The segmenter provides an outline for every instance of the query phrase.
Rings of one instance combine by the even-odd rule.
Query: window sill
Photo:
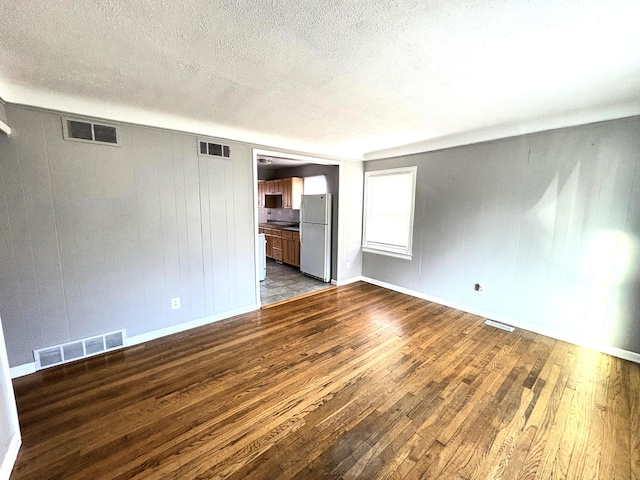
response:
[[[404,253],[386,250],[377,248],[367,247],[363,247],[360,249],[364,252],[381,255],[390,256],[407,260],[412,260],[412,253]]]

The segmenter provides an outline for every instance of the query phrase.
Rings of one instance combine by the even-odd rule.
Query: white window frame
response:
[[[365,172],[364,179],[363,240],[362,251],[370,253],[386,255],[411,260],[412,256],[412,243],[414,219],[417,166],[411,166],[398,168]],[[411,184],[410,205],[407,205],[409,218],[409,222],[405,245],[393,245],[377,242],[373,239],[369,239],[368,228],[373,222],[372,217],[370,196],[373,192],[369,184],[372,177],[376,177],[393,176],[394,175],[411,175]],[[394,192],[385,192],[385,195],[390,195]]]

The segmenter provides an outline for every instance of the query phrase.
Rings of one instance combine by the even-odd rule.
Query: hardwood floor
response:
[[[357,283],[81,362],[42,371],[14,381],[24,442],[11,479],[194,478],[270,479],[283,478],[379,478],[640,479],[640,365],[520,330],[511,333],[484,325],[482,318],[364,283]]]

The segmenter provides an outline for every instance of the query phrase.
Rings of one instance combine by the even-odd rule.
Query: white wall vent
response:
[[[212,143],[202,140],[198,140],[198,156],[212,156],[217,157],[230,158],[230,146],[216,143]]]
[[[75,119],[62,117],[64,139],[69,140],[93,143],[116,146],[120,145],[118,134],[115,126],[96,123]]]
[[[61,364],[95,355],[104,352],[114,350],[125,346],[126,330],[121,330],[102,335],[88,338],[55,346],[34,350],[34,357],[37,370]]]

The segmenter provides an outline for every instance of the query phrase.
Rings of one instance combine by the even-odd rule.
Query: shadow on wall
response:
[[[558,207],[563,204],[571,205],[570,215],[578,213],[582,220],[577,225],[584,234],[581,242],[572,246],[574,250],[570,252],[565,251],[563,256],[550,255],[549,277],[558,277],[569,271],[577,272],[572,282],[565,282],[565,288],[549,290],[550,310],[548,314],[564,320],[575,336],[581,338],[585,344],[598,348],[604,345],[621,344],[628,333],[625,327],[627,312],[637,310],[638,302],[628,302],[633,298],[638,299],[637,294],[630,298],[624,293],[634,288],[634,280],[638,279],[637,262],[638,238],[618,230],[599,230],[594,222],[588,221],[596,211],[586,216],[584,211],[576,212],[583,205],[589,205],[590,199],[582,197],[587,191],[580,188],[580,161],[578,160],[567,178],[561,179],[557,173],[538,202],[526,213],[532,222],[538,221],[539,248],[550,238],[552,243],[557,229],[571,228],[571,215],[567,216]],[[565,238],[565,247],[569,247],[569,238]]]
[[[364,255],[363,275],[486,312],[501,318],[524,322],[565,335],[596,348],[606,345],[640,353],[640,271],[638,253],[640,242],[640,143],[636,133],[640,119],[636,118],[556,131],[400,158],[367,162],[366,170],[418,165],[413,258],[411,262],[368,254]],[[477,282],[487,287],[483,296],[472,288]]]

